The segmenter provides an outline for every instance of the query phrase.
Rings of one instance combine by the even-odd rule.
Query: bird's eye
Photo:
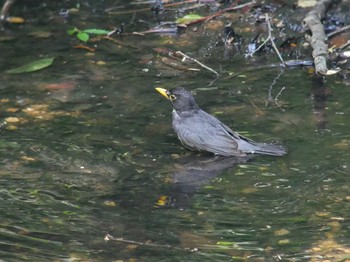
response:
[[[173,94],[172,93],[169,97],[171,101],[175,101],[176,100],[176,96]]]

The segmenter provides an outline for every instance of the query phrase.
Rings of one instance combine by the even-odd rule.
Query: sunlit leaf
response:
[[[106,200],[106,202],[105,200],[103,204],[106,206],[112,207],[116,207],[117,205],[118,204],[114,201]]]
[[[281,239],[283,240],[279,240],[278,243],[280,245],[286,245],[290,243],[290,240],[288,239]]]
[[[195,14],[190,14],[188,15],[183,16],[185,17],[179,18],[176,20],[176,23],[181,24],[186,24],[193,21],[203,18],[202,16]]]
[[[10,108],[6,108],[6,112],[13,113],[15,113],[19,111],[21,109],[12,107]]]
[[[68,215],[76,215],[76,212],[72,211],[63,211],[63,214]]]
[[[6,20],[8,23],[21,24],[25,22],[25,20],[21,17],[7,17]]]
[[[5,121],[8,123],[15,123],[20,121],[21,120],[17,117],[9,117],[5,118]]]
[[[22,156],[21,159],[25,161],[35,161],[36,159],[32,157],[26,156]]]
[[[281,236],[286,235],[290,233],[291,232],[287,229],[282,228],[282,229],[277,230],[273,233],[277,236]]]
[[[317,2],[316,0],[298,0],[297,6],[298,5],[300,7],[301,7],[305,8],[314,6]]]
[[[339,73],[341,70],[340,68],[335,68],[337,69],[333,69],[327,70],[326,75],[329,75],[327,76],[332,75]]]
[[[84,29],[86,30],[82,30],[82,32],[89,34],[104,35],[109,34],[107,33],[111,32],[103,29]]]
[[[167,196],[163,195],[161,196],[160,196],[154,206],[155,207],[159,207],[164,206],[168,204],[169,204],[170,200],[171,199]]]
[[[81,31],[77,34],[77,38],[82,41],[85,42],[87,42],[89,39],[89,34]]]
[[[37,60],[22,66],[6,71],[7,73],[11,74],[15,74],[31,72],[37,71],[45,68],[49,66],[53,63],[54,59],[54,58],[50,57],[52,58],[45,58]]]
[[[232,246],[236,243],[234,242],[224,241],[220,241],[216,243],[217,245],[226,246]]]

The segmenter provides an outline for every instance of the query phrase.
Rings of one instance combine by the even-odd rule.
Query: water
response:
[[[12,120],[2,126],[0,140],[1,170],[0,258],[5,261],[240,261],[304,261],[328,259],[338,261],[347,257],[350,239],[348,217],[349,201],[349,133],[349,92],[345,82],[333,76],[323,83],[308,73],[306,67],[282,71],[278,68],[242,72],[243,68],[255,63],[250,59],[222,61],[222,48],[208,45],[220,38],[213,32],[190,39],[191,31],[179,36],[130,36],[121,38],[122,44],[105,41],[97,42],[95,53],[71,48],[79,42],[66,34],[65,30],[73,26],[107,28],[112,18],[119,24],[131,16],[103,17],[96,11],[86,26],[80,21],[92,10],[86,7],[66,21],[57,16],[56,5],[46,7],[52,11],[45,13],[45,7],[39,5],[31,12],[24,12],[29,18],[41,13],[40,21],[51,17],[52,24],[42,24],[37,20],[1,33],[4,37],[11,35],[11,40],[0,42],[2,72],[43,56],[55,56],[55,62],[50,68],[33,73],[16,75],[0,74],[1,120]],[[197,103],[202,108],[215,115],[235,130],[257,141],[278,141],[288,147],[290,153],[283,157],[256,156],[250,159],[226,159],[190,152],[181,145],[171,129],[171,106],[153,89],[158,86],[167,87],[183,86],[196,92]],[[168,56],[154,51],[155,46],[183,51],[215,68],[221,75],[217,81],[211,72],[193,73],[174,69],[165,65],[161,59]],[[271,92],[274,99],[285,86],[277,101],[266,104],[269,87],[278,76]],[[39,31],[55,33],[47,38],[36,38],[29,33]],[[241,72],[238,77],[230,77],[228,72]],[[149,15],[138,14],[137,18],[151,19]]]

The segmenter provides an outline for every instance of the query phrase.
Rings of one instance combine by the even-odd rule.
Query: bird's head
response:
[[[198,109],[198,107],[192,94],[192,93],[183,88],[182,87],[169,90],[162,88],[157,87],[156,90],[161,94],[168,100],[170,101],[174,109],[179,113]]]

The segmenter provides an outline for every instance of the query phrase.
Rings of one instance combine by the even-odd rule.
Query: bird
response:
[[[281,145],[265,143],[259,143],[241,135],[234,131],[215,117],[199,108],[192,93],[182,87],[180,87],[169,90],[157,86],[156,90],[170,102],[173,108],[172,115],[172,126],[182,144],[190,150],[209,152],[221,156],[232,156],[239,157],[246,156],[250,154],[259,154],[275,156],[284,156],[287,152],[286,148]]]

